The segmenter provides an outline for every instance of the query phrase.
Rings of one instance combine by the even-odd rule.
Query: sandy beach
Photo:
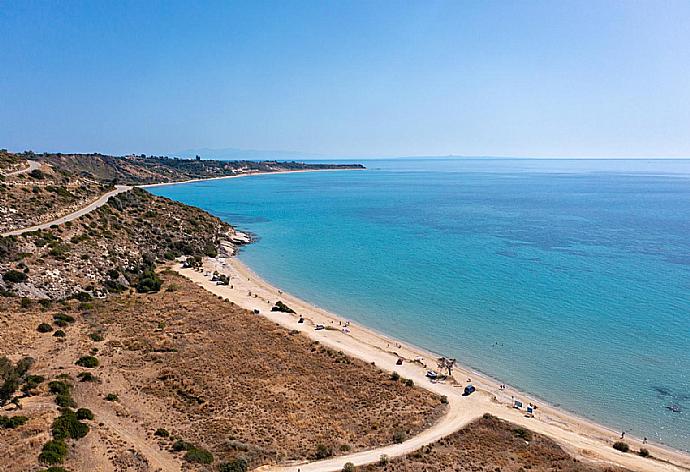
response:
[[[251,176],[287,174],[314,172],[331,172],[352,171],[365,170],[367,169],[353,168],[347,168],[343,169],[316,169],[294,170],[290,170],[270,172],[254,172],[252,171],[240,174],[205,178],[191,179],[183,181],[171,182],[165,182],[152,184],[138,185],[141,188],[149,188],[167,186],[207,181],[230,179]]]
[[[211,292],[250,310],[258,310],[259,314],[293,330],[298,330],[313,339],[347,354],[375,364],[384,370],[398,372],[401,376],[413,379],[416,384],[449,398],[449,412],[441,421],[424,433],[403,443],[376,450],[300,466],[301,471],[320,470],[339,470],[348,460],[358,465],[377,461],[381,454],[392,456],[405,454],[449,434],[484,414],[488,413],[551,437],[577,458],[620,466],[635,470],[655,471],[690,470],[690,455],[655,444],[642,444],[642,440],[626,435],[625,439],[633,451],[643,447],[648,449],[654,458],[644,458],[632,453],[622,453],[612,449],[612,444],[621,438],[619,433],[533,398],[508,386],[503,390],[498,382],[460,365],[454,369],[452,381],[432,383],[426,376],[427,368],[437,370],[436,361],[438,355],[391,338],[358,324],[348,322],[346,317],[329,312],[282,291],[263,280],[237,259],[233,258],[205,259],[202,271],[174,267],[177,271]],[[538,406],[533,417],[527,417],[524,410],[513,409],[513,400],[519,400],[526,406],[531,402]],[[228,275],[230,279],[230,286],[216,285],[209,276],[215,271]],[[279,299],[298,312],[294,314],[269,311]],[[470,378],[478,391],[467,397],[461,395]],[[270,468],[270,470],[297,470],[292,466]],[[404,359],[403,365],[395,365],[399,357]],[[315,330],[317,324],[325,325],[326,329]],[[300,316],[304,318],[304,323],[297,323]]]

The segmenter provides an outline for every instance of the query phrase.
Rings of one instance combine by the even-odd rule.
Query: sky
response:
[[[0,1],[0,148],[38,151],[171,154],[183,149],[228,148],[293,151],[328,156],[412,156],[447,155],[549,157],[690,157],[690,1],[593,1],[391,1],[166,1]]]

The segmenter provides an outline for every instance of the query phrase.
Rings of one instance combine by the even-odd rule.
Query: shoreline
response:
[[[269,175],[287,174],[313,172],[329,172],[352,171],[357,171],[368,170],[365,168],[354,168],[307,169],[297,170],[285,170],[270,172],[256,171],[252,171],[244,173],[224,176],[191,179],[182,181],[154,183],[154,184],[135,185],[136,187],[143,188],[150,188],[168,186],[192,183],[217,180],[237,178],[250,176]]]
[[[375,362],[378,367],[413,379],[417,385],[449,398],[451,405],[464,410],[462,415],[454,414],[452,431],[446,428],[442,437],[453,432],[486,412],[552,438],[574,457],[596,462],[613,464],[635,470],[690,470],[690,454],[658,443],[643,444],[639,438],[628,436],[624,439],[631,447],[631,453],[622,453],[612,449],[612,444],[619,439],[619,434],[612,429],[547,403],[540,399],[507,385],[501,390],[499,382],[487,375],[459,364],[454,369],[453,377],[459,384],[432,383],[424,376],[428,368],[412,361],[420,356],[429,369],[437,370],[435,353],[391,337],[360,324],[349,323],[347,334],[341,331],[347,318],[317,307],[268,283],[235,257],[204,260],[203,273],[190,269],[182,269],[175,265],[175,270],[211,292],[250,310],[259,310],[260,314],[290,329],[297,329],[309,337],[367,362]],[[534,418],[527,418],[523,411],[512,407],[512,397],[526,405],[531,402],[538,405]],[[228,275],[231,286],[215,285],[207,274],[215,271]],[[291,314],[269,311],[277,299],[283,301],[299,314]],[[461,397],[461,391],[469,378],[478,391],[469,397]],[[654,458],[643,458],[632,452],[646,447]],[[314,330],[315,324],[322,324],[332,329]],[[404,365],[395,365],[398,357],[405,358]],[[301,314],[306,321],[299,325],[296,320]],[[289,470],[279,467],[274,470]]]

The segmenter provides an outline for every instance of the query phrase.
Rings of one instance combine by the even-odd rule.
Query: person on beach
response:
[[[642,445],[643,444],[647,444],[647,439],[646,435],[643,439]]]
[[[622,431],[620,439],[624,439],[624,437],[626,433],[625,431]]]

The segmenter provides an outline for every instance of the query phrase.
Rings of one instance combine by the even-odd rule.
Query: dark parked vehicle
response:
[[[474,392],[475,392],[476,388],[471,384],[470,384],[466,386],[463,393],[463,396],[468,396]]]

